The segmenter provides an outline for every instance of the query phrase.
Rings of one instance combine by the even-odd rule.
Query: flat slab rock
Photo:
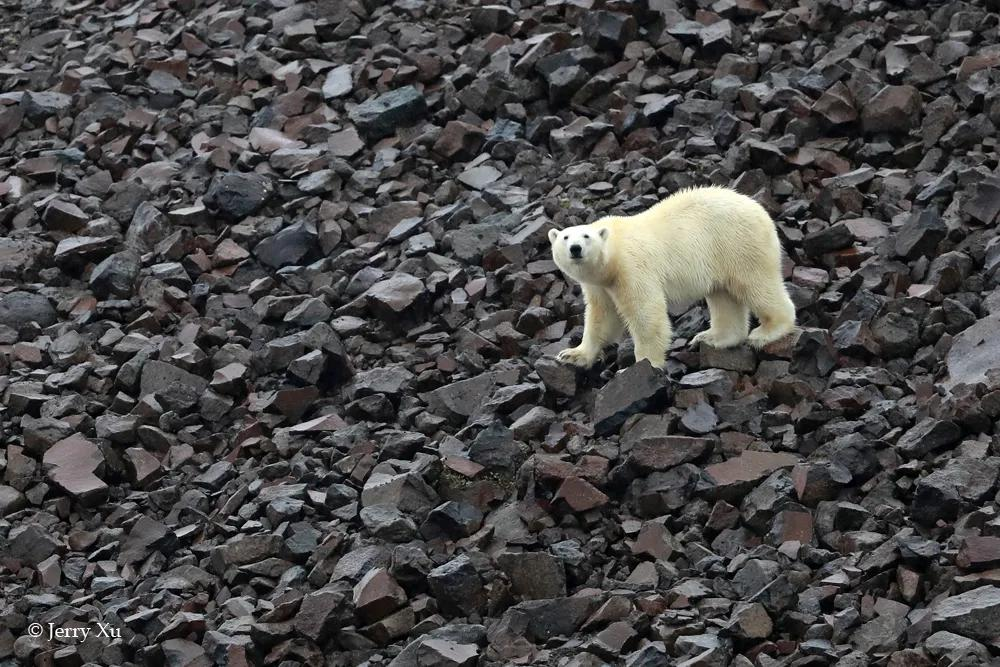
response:
[[[74,435],[53,444],[44,454],[43,461],[50,479],[85,506],[94,506],[107,499],[109,487],[97,474],[98,470],[103,467],[105,460],[100,448],[92,441],[79,435]]]
[[[596,435],[609,435],[617,432],[627,419],[634,414],[657,411],[667,403],[670,395],[670,386],[666,377],[660,370],[656,369],[647,361],[643,360],[620,372],[597,393],[592,416]]]
[[[1000,369],[1000,312],[982,319],[960,333],[956,336],[946,357],[948,376],[941,384],[950,390],[959,384],[974,384],[987,381],[986,375],[988,371]]]
[[[168,389],[172,386],[178,384],[188,388],[198,393],[204,392],[208,385],[209,380],[162,361],[147,361],[142,368],[142,375],[139,381],[139,392],[144,396]]]
[[[991,641],[1000,634],[1000,586],[982,586],[945,599],[932,607],[931,623],[934,630],[944,630],[983,641]]]
[[[711,494],[722,497],[738,497],[776,470],[790,468],[802,461],[797,454],[753,451],[745,451],[738,456],[723,462],[707,466],[704,470],[704,475],[708,480]]]

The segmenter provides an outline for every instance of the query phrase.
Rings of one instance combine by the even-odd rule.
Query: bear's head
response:
[[[609,228],[591,225],[581,225],[559,230],[549,230],[549,237],[552,247],[554,261],[561,271],[569,277],[580,282],[595,282],[595,278],[602,275],[606,264],[606,244],[609,234]]]

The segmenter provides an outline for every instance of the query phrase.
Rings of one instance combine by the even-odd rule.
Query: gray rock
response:
[[[148,202],[152,195],[150,190],[137,181],[116,182],[111,186],[109,195],[100,206],[103,212],[124,225],[128,224],[132,219],[140,205],[144,202]]]
[[[12,530],[8,538],[7,551],[12,558],[23,560],[27,565],[35,566],[54,554],[63,550],[62,544],[46,529],[37,523],[29,523],[17,529]]]
[[[342,97],[350,93],[353,89],[352,68],[348,63],[334,68],[328,72],[322,87],[322,91],[324,99],[334,99]]]
[[[416,536],[417,528],[413,520],[398,509],[391,505],[376,504],[367,506],[361,509],[359,515],[362,522],[369,531],[378,538],[391,542],[398,543],[409,541]]]
[[[943,467],[917,480],[910,510],[915,521],[930,525],[939,520],[953,520],[957,517],[963,502],[979,502],[995,490],[1000,470],[1000,459],[993,457],[982,459],[961,457],[951,460]]]
[[[412,275],[404,273],[395,273],[387,279],[376,283],[365,292],[364,297],[369,308],[374,315],[388,324],[399,325],[402,319],[416,315],[426,302],[429,295],[423,282],[418,278]]]
[[[75,115],[72,130],[72,136],[76,137],[92,123],[117,122],[126,115],[133,105],[124,98],[114,93],[102,93],[88,100],[79,113]]]
[[[143,365],[140,383],[140,395],[145,396],[156,394],[168,406],[189,407],[195,404],[208,387],[209,380],[162,361],[148,361]]]
[[[949,389],[961,383],[972,384],[986,381],[987,372],[1000,369],[1000,313],[994,313],[979,321],[956,336],[947,355],[948,377],[941,383]]]
[[[72,96],[65,94],[51,91],[39,92],[26,91],[21,99],[20,106],[25,116],[35,122],[42,121],[51,116],[55,116],[71,107],[72,103]]]
[[[583,14],[581,26],[585,40],[593,47],[600,50],[623,50],[626,44],[634,39],[638,32],[638,26],[634,17],[627,14],[600,10],[591,10]]]
[[[895,86],[889,85],[884,87],[870,100],[862,106],[861,118],[863,130],[867,133],[892,132],[906,132],[919,125],[922,106],[920,92],[911,85]]]
[[[377,505],[391,505],[404,513],[422,515],[440,503],[437,492],[416,473],[408,472],[393,475],[376,471],[369,476],[361,493],[361,507]]]
[[[473,28],[480,34],[500,33],[504,32],[512,26],[517,19],[517,15],[511,8],[500,5],[487,5],[471,8],[470,17]]]
[[[126,245],[140,253],[150,252],[153,248],[171,232],[171,226],[165,215],[149,202],[144,200],[137,208],[126,233]]]
[[[849,247],[853,244],[854,238],[849,228],[843,224],[835,224],[826,228],[810,234],[803,239],[803,248],[809,257],[819,257],[824,254]]]
[[[302,264],[308,255],[317,251],[318,247],[317,234],[303,222],[299,222],[282,229],[277,233],[262,240],[253,249],[254,254],[261,263],[276,269],[286,266]]]
[[[924,640],[924,646],[927,652],[934,658],[939,659],[943,658],[954,664],[969,658],[984,664],[989,663],[990,657],[987,647],[979,642],[947,631],[939,631],[931,635]]]
[[[530,642],[543,643],[556,636],[569,636],[575,633],[594,609],[594,599],[585,597],[565,597],[546,600],[533,600],[522,602],[511,607],[505,612],[499,623],[491,627],[490,633],[491,643],[500,635],[507,634],[513,637],[526,637]]]
[[[895,248],[898,255],[908,260],[916,259],[921,256],[933,257],[938,245],[947,235],[948,229],[938,213],[932,209],[926,209],[912,215],[899,231],[897,235]]]
[[[468,556],[463,554],[434,569],[428,574],[427,581],[431,591],[444,613],[456,616],[465,616],[475,613],[480,613],[485,607],[487,599],[483,581]]]
[[[981,586],[966,592],[946,598],[931,607],[931,623],[933,630],[950,632],[974,639],[988,642],[1000,634],[1000,588],[993,586]]]
[[[273,184],[268,177],[254,173],[229,172],[214,179],[203,199],[204,203],[208,209],[226,220],[236,222],[261,210],[273,193]]]
[[[429,640],[438,640],[460,646],[475,646],[486,642],[486,631],[485,626],[453,623],[442,627],[433,629],[410,642],[403,649],[389,664],[388,667],[422,667],[428,663],[423,658],[427,655],[422,653],[425,643]],[[431,662],[428,664],[448,664]]]
[[[491,470],[512,473],[517,469],[526,456],[519,443],[515,441],[512,432],[499,421],[495,421],[488,427],[479,433],[469,447],[468,458]]]
[[[0,485],[0,518],[5,517],[21,510],[27,507],[27,500],[22,492],[10,486],[4,485]]]
[[[503,553],[497,559],[497,564],[508,575],[514,593],[526,599],[548,599],[566,596],[566,579],[564,565],[551,555],[543,552],[525,552],[523,553]]]
[[[457,539],[474,534],[481,527],[484,517],[482,512],[474,505],[459,501],[448,501],[432,510],[420,528],[421,535],[426,539],[430,540],[442,537]]]
[[[50,326],[57,321],[57,313],[47,298],[39,294],[22,291],[15,291],[0,295],[0,325],[9,327],[17,330],[33,322],[42,327]]]
[[[626,419],[632,415],[644,412],[653,412],[661,408],[669,400],[670,390],[665,375],[650,364],[647,360],[643,360],[618,373],[610,382],[601,389],[596,398],[592,418],[597,435],[609,435],[617,432]]]
[[[498,246],[502,231],[497,225],[489,223],[466,224],[456,230],[451,231],[446,234],[444,239],[452,248],[457,258],[470,263],[477,263],[481,261],[483,255],[489,250]]]
[[[955,443],[961,438],[962,432],[960,427],[952,422],[926,417],[902,435],[896,445],[895,449],[905,456],[913,458],[919,458],[933,451]]]
[[[371,139],[379,139],[395,133],[397,128],[413,125],[424,117],[428,111],[427,103],[422,94],[411,85],[383,94],[365,101],[350,111],[348,115],[362,133]]]
[[[397,397],[407,389],[410,383],[414,379],[414,375],[402,365],[393,365],[391,366],[374,368],[368,371],[360,371],[355,375],[352,390],[352,398],[359,398],[375,394],[385,394],[389,396]]]
[[[129,298],[134,294],[141,269],[141,258],[135,250],[127,250],[110,255],[95,267],[90,275],[89,284],[91,289],[98,298]]]

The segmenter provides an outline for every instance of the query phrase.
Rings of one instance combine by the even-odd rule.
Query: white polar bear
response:
[[[721,186],[682,190],[638,215],[605,217],[593,223],[549,232],[555,262],[565,275],[582,284],[586,307],[582,344],[559,353],[558,360],[580,366],[591,367],[606,344],[617,341],[626,327],[634,340],[636,362],[647,358],[654,367],[662,368],[672,335],[667,303],[706,299],[711,319],[710,328],[694,337],[692,345],[703,342],[714,347],[731,347],[747,340],[757,348],[782,338],[795,329],[795,308],[786,291],[781,271],[781,248],[773,221],[763,207],[751,198]],[[748,334],[748,312],[752,312],[761,324]]]

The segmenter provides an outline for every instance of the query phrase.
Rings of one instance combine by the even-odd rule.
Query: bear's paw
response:
[[[589,368],[596,362],[597,354],[586,349],[582,346],[572,348],[568,348],[558,353],[556,357],[557,361],[573,365],[584,368]]]

